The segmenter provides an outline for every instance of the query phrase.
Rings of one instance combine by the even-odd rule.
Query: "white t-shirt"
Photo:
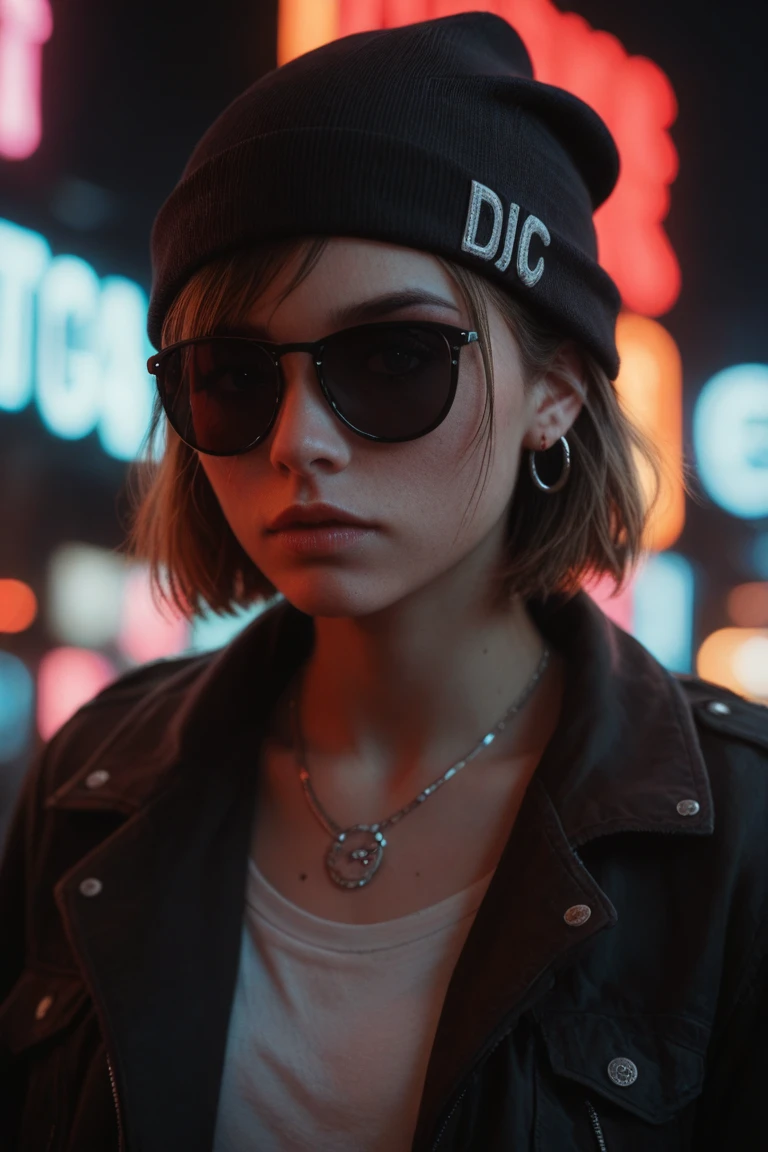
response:
[[[280,896],[250,860],[240,964],[230,1023],[213,1152],[407,1152],[411,1148],[429,1055],[450,977],[493,873],[435,906],[401,918],[367,925],[349,925],[317,918]]]

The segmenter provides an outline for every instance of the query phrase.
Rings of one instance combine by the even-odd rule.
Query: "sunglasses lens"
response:
[[[274,414],[278,399],[278,375],[272,358],[257,345],[246,340],[226,339],[206,340],[202,339],[175,350],[162,361],[158,381],[162,402],[171,425],[186,442],[197,449],[215,454],[232,454],[243,450],[265,433]]]
[[[354,430],[374,438],[396,441],[418,438],[440,423],[450,406],[453,380],[450,345],[441,333],[425,326],[402,324],[362,326],[331,336],[325,343],[322,358],[323,381],[338,412]],[[157,376],[162,403],[172,427],[187,444],[206,453],[225,455],[240,453],[264,436],[275,414],[279,395],[279,373],[272,358],[256,343],[246,339],[200,339],[174,350],[161,360]]]
[[[434,427],[444,415],[450,400],[452,379],[451,352],[446,338],[434,330],[416,325],[395,324],[352,329],[332,337],[326,342],[323,358],[324,380],[337,408],[353,428],[369,435],[394,441],[417,437]]]

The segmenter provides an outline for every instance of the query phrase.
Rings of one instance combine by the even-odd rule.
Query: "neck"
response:
[[[471,751],[525,691],[542,658],[544,641],[519,599],[493,611],[470,608],[458,614],[433,598],[426,604],[399,603],[375,614],[349,618],[315,617],[315,646],[299,680],[289,687],[288,697],[299,688],[297,700],[306,754],[314,774],[333,764],[366,776],[374,787],[419,786]],[[491,747],[479,754],[485,761],[503,756],[526,757],[541,751],[557,719],[553,696],[559,693],[562,673],[560,658],[553,652],[548,669],[521,710],[509,719]]]

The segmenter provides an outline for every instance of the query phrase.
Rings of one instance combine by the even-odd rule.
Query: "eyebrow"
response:
[[[412,306],[438,306],[459,313],[460,309],[455,303],[429,291],[418,289],[412,289],[393,293],[389,293],[334,310],[329,317],[329,332],[368,321]],[[266,327],[246,321],[241,321],[237,323],[217,326],[216,331],[219,335],[247,336],[272,342],[273,338]]]

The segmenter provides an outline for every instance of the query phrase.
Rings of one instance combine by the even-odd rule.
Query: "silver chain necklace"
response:
[[[326,868],[332,880],[345,889],[358,889],[368,884],[378,871],[387,842],[383,835],[384,830],[400,821],[454,776],[484,748],[493,742],[498,732],[503,730],[508,719],[522,708],[529,698],[548,665],[550,653],[545,644],[539,665],[521,695],[508,710],[498,724],[483,737],[471,753],[451,766],[445,773],[422,791],[413,801],[385,819],[372,824],[359,824],[343,829],[327,815],[314,792],[306,765],[304,747],[295,694],[290,701],[295,743],[300,768],[299,773],[304,792],[311,810],[333,840],[325,858]]]

